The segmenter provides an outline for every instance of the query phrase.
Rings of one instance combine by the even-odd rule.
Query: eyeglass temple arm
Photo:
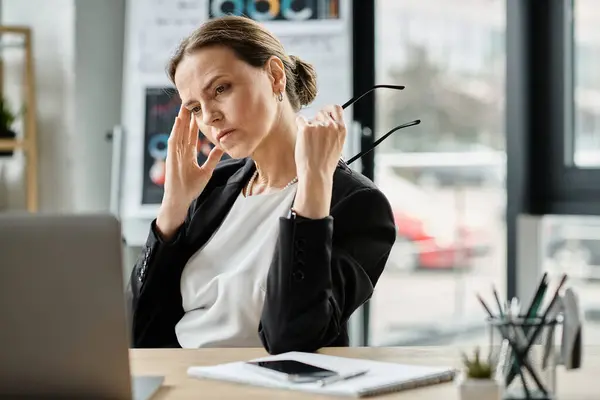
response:
[[[400,125],[394,128],[388,132],[376,141],[373,144],[370,148],[354,156],[345,163],[349,165],[353,163],[353,162],[367,154],[373,150],[388,137],[395,132],[401,129],[420,124],[421,120],[415,120],[410,122]]]
[[[359,100],[366,95],[378,88],[386,88],[398,90],[402,90],[406,87],[405,86],[397,85],[376,85],[371,88],[360,95],[351,99],[342,105],[342,109],[344,109],[348,107]]]

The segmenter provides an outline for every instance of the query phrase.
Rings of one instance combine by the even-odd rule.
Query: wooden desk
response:
[[[267,355],[263,349],[212,349],[190,350],[175,349],[163,350],[130,350],[132,371],[138,375],[165,375],[165,382],[155,399],[241,399],[245,400],[286,399],[325,399],[332,400],[332,396],[318,396],[299,392],[256,387],[212,380],[200,380],[187,377],[187,367],[197,365],[210,365],[228,362],[246,360]],[[324,349],[321,353],[342,356],[411,364],[460,366],[459,347],[398,347],[396,348],[336,348]],[[584,369],[566,372],[562,366],[558,370],[558,400],[596,400],[600,398],[600,347],[587,347],[584,359]],[[378,397],[388,399],[412,399],[419,400],[458,399],[457,391],[452,382]]]

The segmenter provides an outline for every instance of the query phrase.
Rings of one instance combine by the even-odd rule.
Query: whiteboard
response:
[[[339,6],[339,18],[323,20],[303,20],[302,10],[293,14],[292,0],[273,0],[265,1],[241,0],[127,0],[125,35],[125,49],[123,70],[122,127],[124,138],[123,164],[121,170],[119,213],[124,226],[125,238],[130,245],[142,245],[147,237],[148,223],[157,215],[159,203],[148,204],[143,194],[147,188],[148,172],[143,161],[147,156],[147,114],[146,99],[150,92],[155,94],[166,88],[172,88],[166,73],[167,62],[180,41],[205,21],[224,10],[254,12],[254,16],[280,39],[288,53],[298,56],[313,65],[317,72],[319,94],[313,104],[301,112],[309,118],[321,107],[327,104],[341,104],[352,97],[352,51],[351,0],[307,0],[299,2],[321,10],[336,2]],[[279,10],[278,17],[274,17],[267,12],[261,12],[269,3],[272,9]],[[345,113],[346,122],[350,128],[353,112],[348,109]],[[345,149],[345,157],[350,156]]]

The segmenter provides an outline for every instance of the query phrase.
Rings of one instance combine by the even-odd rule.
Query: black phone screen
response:
[[[316,377],[327,377],[337,375],[336,372],[294,360],[275,360],[273,361],[263,361],[249,362],[251,364],[289,375],[313,376]]]

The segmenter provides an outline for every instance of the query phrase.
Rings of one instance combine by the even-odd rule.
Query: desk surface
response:
[[[156,396],[156,400],[169,399],[242,399],[247,400],[272,398],[285,399],[325,399],[332,400],[332,396],[319,396],[298,392],[256,387],[212,380],[203,380],[188,378],[186,371],[189,366],[200,365],[210,365],[228,362],[246,360],[267,355],[263,349],[212,349],[190,350],[175,349],[163,350],[137,350],[130,350],[132,372],[137,375],[165,375],[165,383]],[[323,349],[321,353],[358,358],[421,365],[449,365],[460,367],[459,347],[397,347],[395,348],[333,348]],[[560,400],[590,400],[600,398],[600,347],[586,347],[583,363],[584,369],[566,372],[562,366],[558,370],[558,391]],[[417,400],[444,399],[458,399],[457,390],[452,383],[438,385],[377,397],[388,399],[413,399]]]

